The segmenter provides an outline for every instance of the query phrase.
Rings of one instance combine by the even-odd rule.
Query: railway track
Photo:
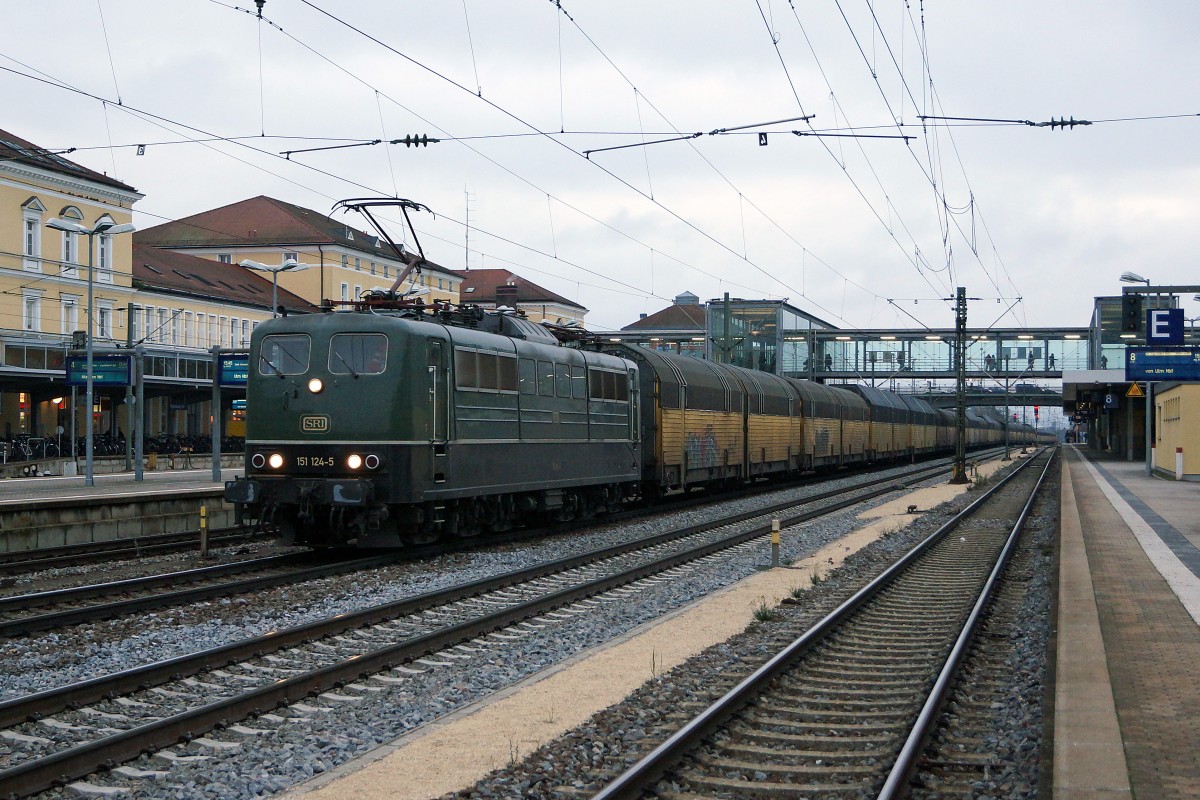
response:
[[[501,651],[508,642],[521,639],[603,603],[619,602],[645,585],[659,583],[686,572],[689,565],[720,558],[732,548],[760,546],[774,517],[785,516],[785,526],[813,519],[903,488],[942,467],[922,469],[922,475],[884,481],[856,492],[843,489],[789,504],[791,514],[775,507],[700,526],[694,526],[398,602],[387,604],[84,682],[0,703],[0,736],[13,751],[0,759],[0,795],[24,796],[158,750],[155,758],[138,761],[141,769],[185,757],[165,748],[196,737],[201,746],[218,751],[269,728],[317,714],[321,703],[352,703],[370,691],[384,691],[422,664],[448,663],[484,651]],[[231,726],[253,716],[256,721]]]
[[[12,637],[181,605],[241,594],[394,564],[402,557],[394,554],[368,556],[339,554],[294,553],[259,558],[122,580],[0,598],[0,638]],[[251,577],[236,578],[247,573],[257,573]]]
[[[199,546],[199,531],[191,531],[62,546],[0,553],[0,577],[43,570],[77,566],[112,561],[142,558],[159,555],[197,550]],[[248,531],[242,528],[212,529],[209,540],[209,547],[214,549],[269,539],[270,533]]]
[[[191,531],[26,550],[0,553],[0,578],[43,570],[141,558],[180,552],[195,551],[199,546],[199,531]],[[267,540],[274,536],[273,532],[252,530],[234,527],[210,531],[209,547],[214,549]],[[664,510],[671,510],[711,502],[711,495],[682,495],[677,499],[649,510],[639,509],[613,515],[608,519],[623,520]],[[720,499],[735,499],[784,488],[782,484],[764,484],[722,494]],[[523,541],[533,535],[545,535],[567,527],[558,525],[553,531],[517,532],[507,536],[489,537],[489,542]],[[986,458],[999,450],[995,448],[970,454],[972,458]],[[824,477],[803,479],[790,485],[797,486],[820,482]],[[941,458],[927,463],[934,464],[949,463],[949,459]],[[422,555],[429,555],[433,550],[423,549]]]
[[[476,546],[474,542],[453,541],[424,546],[400,553],[351,558],[344,554],[310,553],[279,555],[88,585],[0,597],[0,638],[8,638],[70,626],[254,592],[291,584],[390,565],[405,560],[416,560]],[[517,543],[546,536],[554,530],[513,531],[488,541],[491,545]],[[858,485],[865,487],[895,484],[895,477],[865,479]],[[613,523],[644,516],[648,511],[639,510],[613,515]],[[942,469],[942,461],[934,461],[913,474],[922,475]],[[788,508],[791,503],[780,503],[759,512],[770,513]],[[687,505],[704,504],[705,498],[684,498]],[[258,573],[252,577],[228,580],[244,573]]]
[[[679,798],[719,797],[894,798],[904,794],[966,651],[1053,460],[1052,451],[1027,462],[847,601],[756,669],[714,703],[704,708],[659,746],[592,796],[597,800],[644,797]]]

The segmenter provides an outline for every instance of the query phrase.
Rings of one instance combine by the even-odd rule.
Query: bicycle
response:
[[[59,448],[52,440],[45,438],[30,438],[26,444],[30,452],[30,458],[40,460],[59,457]]]

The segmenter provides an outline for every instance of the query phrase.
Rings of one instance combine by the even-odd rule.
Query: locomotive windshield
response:
[[[379,374],[385,371],[388,348],[388,341],[386,335],[375,333],[350,333],[334,335],[331,339],[328,363],[329,372],[333,374],[350,374],[356,376],[360,374]]]
[[[263,337],[257,364],[260,374],[280,376],[302,374],[308,371],[311,348],[311,340],[307,334],[276,334]]]

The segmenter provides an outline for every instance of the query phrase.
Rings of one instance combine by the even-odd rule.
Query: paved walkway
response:
[[[1141,464],[1105,460],[1073,447],[1066,447],[1063,490],[1063,570],[1060,583],[1059,636],[1054,797],[1059,798],[1196,798],[1200,792],[1200,485],[1145,476]],[[1089,604],[1093,632],[1098,623],[1099,637],[1088,633]]]
[[[144,480],[136,481],[132,472],[105,473],[93,475],[94,486],[87,487],[83,476],[49,476],[33,478],[11,478],[0,481],[0,506],[46,502],[74,501],[178,492],[223,489],[224,482],[244,473],[243,467],[224,467],[220,481],[212,481],[212,468],[182,470],[143,471]]]

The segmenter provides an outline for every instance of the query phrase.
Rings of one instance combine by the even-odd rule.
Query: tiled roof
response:
[[[262,195],[139,231],[135,235],[135,241],[154,246],[177,249],[220,247],[256,247],[271,246],[283,249],[306,245],[336,245],[355,250],[376,258],[396,259],[395,253],[387,243],[374,234],[351,226],[345,222],[282,200]],[[428,262],[435,268],[449,273],[453,271],[432,262]],[[415,259],[415,254],[407,253],[409,263]]]
[[[137,193],[134,188],[120,181],[77,164],[48,149],[36,145],[4,130],[0,130],[0,162],[12,162],[34,167],[130,192]]]
[[[273,283],[271,278],[236,264],[224,263],[134,242],[133,248],[133,276],[135,287],[200,296],[271,308]],[[282,288],[278,288],[278,300],[285,308],[306,311],[317,310],[310,302]]]
[[[491,304],[495,302],[497,287],[513,282],[517,288],[516,302],[526,304],[553,303],[570,307],[586,312],[586,308],[505,269],[478,269],[457,272],[463,280],[460,290],[460,296],[463,303]]]
[[[690,331],[706,331],[706,307],[699,305],[680,305],[676,304],[659,311],[622,328],[621,330]]]

